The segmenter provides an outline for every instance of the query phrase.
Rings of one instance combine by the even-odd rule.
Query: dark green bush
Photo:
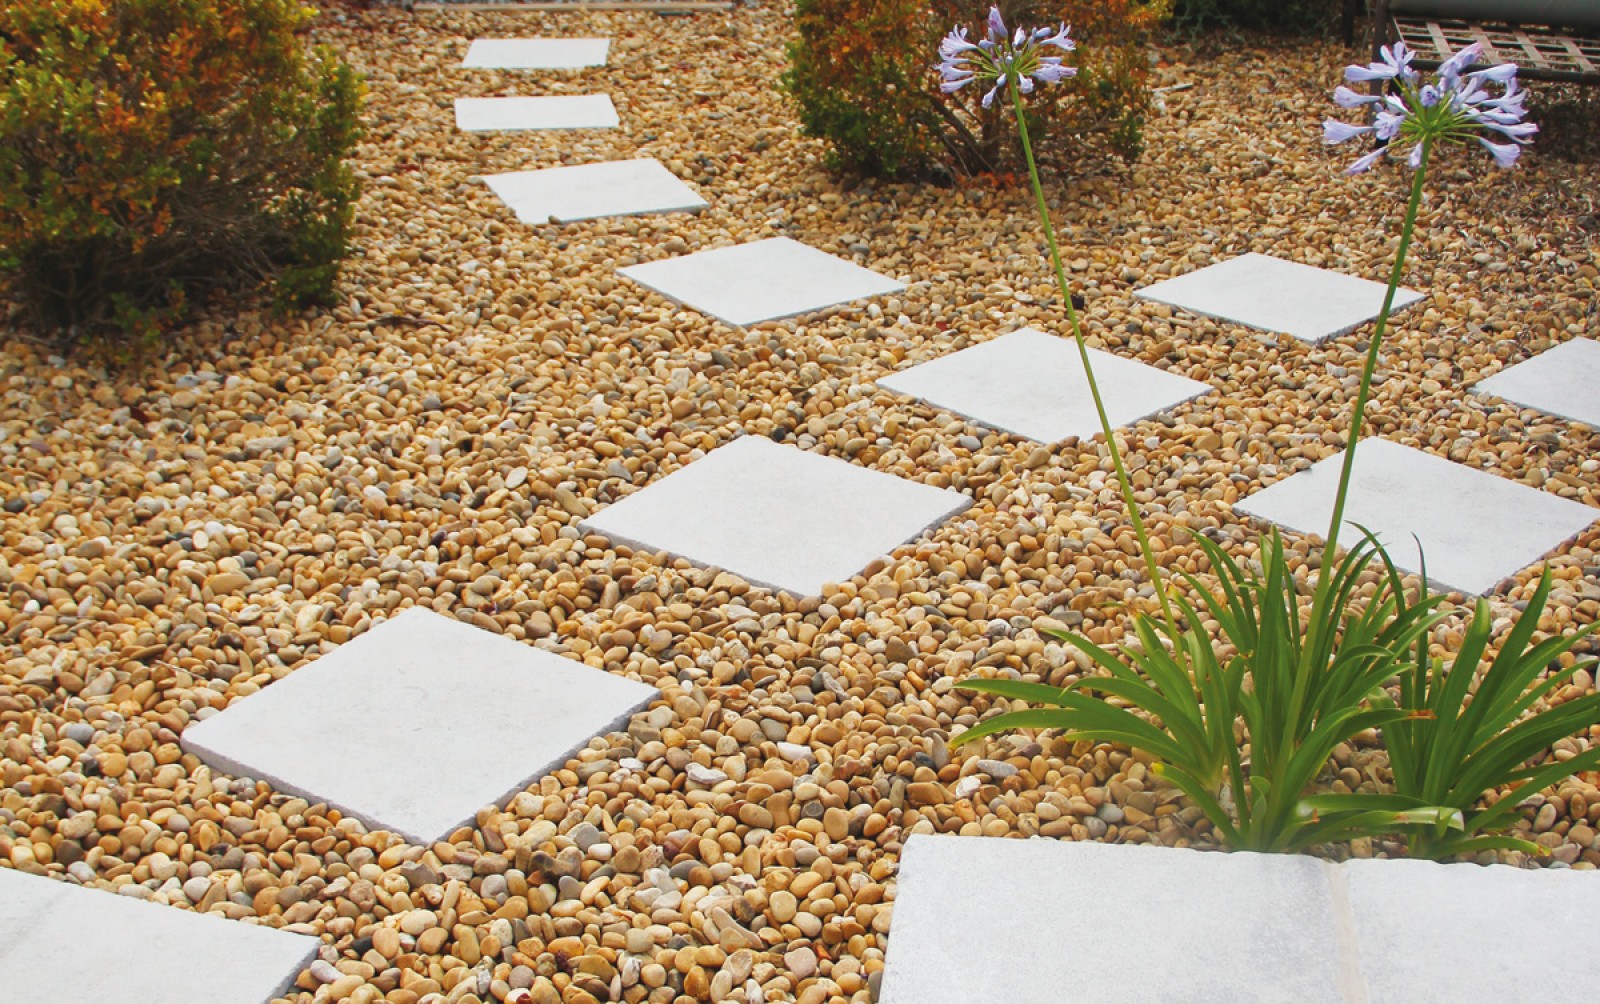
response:
[[[1264,30],[1295,34],[1313,34],[1323,32],[1335,23],[1342,10],[1343,0],[1175,0],[1172,23],[1181,30],[1226,27]]]
[[[979,36],[990,4],[961,0],[796,0],[796,35],[784,84],[799,106],[805,132],[828,142],[834,167],[887,176],[917,176],[941,166],[962,172],[1015,169],[1021,163],[1014,126],[1005,108],[980,109],[978,87],[941,96],[936,72],[938,39],[959,23],[974,28]],[[1031,135],[1046,162],[1075,163],[1110,153],[1129,161],[1138,156],[1149,99],[1146,42],[1171,0],[1002,0],[999,5],[1008,24],[1039,25],[1068,22],[1080,47],[1068,60],[1080,73],[1062,84],[1042,88],[1028,99]]]
[[[276,300],[287,308],[327,299],[344,256],[358,186],[343,161],[357,137],[361,83],[328,51],[309,52],[300,35],[315,11],[293,0],[30,0],[0,5],[0,264],[38,333],[62,342],[101,337],[151,339],[206,288],[275,279]]]

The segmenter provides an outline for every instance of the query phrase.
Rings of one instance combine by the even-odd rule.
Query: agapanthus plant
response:
[[[1411,192],[1386,293],[1366,355],[1325,547],[1330,554],[1337,544],[1373,374],[1401,279],[1423,194],[1429,160],[1438,144],[1463,144],[1475,139],[1486,147],[1500,167],[1511,167],[1538,127],[1524,121],[1523,95],[1516,82],[1516,66],[1510,63],[1467,73],[1483,53],[1481,43],[1469,44],[1440,65],[1435,83],[1422,86],[1420,75],[1412,66],[1414,55],[1402,41],[1380,49],[1380,61],[1345,68],[1347,83],[1382,82],[1391,93],[1364,96],[1343,85],[1334,90],[1334,101],[1344,108],[1376,107],[1374,125],[1358,126],[1332,119],[1324,122],[1324,142],[1331,145],[1369,134],[1384,144],[1353,162],[1346,173],[1360,173],[1372,167],[1394,144],[1410,145],[1406,164],[1413,173]],[[1511,140],[1504,144],[1491,141],[1485,132]],[[1490,84],[1502,89],[1498,98],[1488,94]]]
[[[1057,56],[1043,54],[1046,44],[1067,52],[1074,48],[1065,28],[1007,31],[997,9],[991,9],[984,38],[974,44],[959,27],[940,44],[942,86],[948,93],[974,81],[993,82],[986,105],[1004,88],[1011,100],[1051,262],[1130,521],[1161,610],[1160,623],[1136,614],[1134,631],[1139,644],[1122,650],[1128,665],[1080,635],[1055,635],[1083,651],[1110,676],[1086,678],[1066,689],[999,680],[964,680],[962,688],[1047,705],[1042,709],[1005,713],[955,738],[957,745],[1009,728],[1055,728],[1071,738],[1125,744],[1159,758],[1158,768],[1197,802],[1225,844],[1246,849],[1283,850],[1414,819],[1449,825],[1449,819],[1417,808],[1307,800],[1304,792],[1339,743],[1400,713],[1363,710],[1359,702],[1377,682],[1393,674],[1394,654],[1370,642],[1393,641],[1401,652],[1428,626],[1427,608],[1410,605],[1403,594],[1371,606],[1370,615],[1316,620],[1304,631],[1298,625],[1294,585],[1276,538],[1265,552],[1274,575],[1250,577],[1230,561],[1216,561],[1228,602],[1243,610],[1238,618],[1220,617],[1239,655],[1222,664],[1194,606],[1168,593],[1103,402],[1065,275],[1030,143],[1021,97],[1039,81],[1050,83],[1069,75]],[[1362,551],[1340,565],[1338,597],[1348,597],[1372,556]],[[1255,749],[1248,769],[1234,730],[1241,717]],[[1148,715],[1147,719],[1089,696],[1092,692],[1114,698]],[[1338,637],[1352,640],[1350,651],[1341,652]],[[1212,612],[1229,608],[1208,598]],[[1281,695],[1269,701],[1250,696],[1263,693]]]
[[[1219,626],[1216,640],[1203,634],[1201,610],[1165,590],[1103,409],[1100,417],[1129,512],[1164,614],[1164,624],[1135,617],[1135,644],[1116,655],[1072,634],[1055,635],[1085,652],[1106,674],[1060,688],[1004,680],[966,681],[962,688],[1046,705],[995,717],[955,738],[956,745],[1009,728],[1054,728],[1071,738],[1125,744],[1158,758],[1157,769],[1191,797],[1229,847],[1292,851],[1325,841],[1403,831],[1415,833],[1433,853],[1507,844],[1473,843],[1473,835],[1502,821],[1504,815],[1477,814],[1467,828],[1461,785],[1411,783],[1407,778],[1457,771],[1468,751],[1454,738],[1469,730],[1451,725],[1451,741],[1429,739],[1441,692],[1456,695],[1476,664],[1476,655],[1456,660],[1466,674],[1429,685],[1425,669],[1409,675],[1399,707],[1385,697],[1381,684],[1403,672],[1410,648],[1423,645],[1443,599],[1420,589],[1408,596],[1391,561],[1371,535],[1341,560],[1334,558],[1373,373],[1414,229],[1428,161],[1436,145],[1480,139],[1502,166],[1510,165],[1535,128],[1522,122],[1522,100],[1511,65],[1467,73],[1480,51],[1471,46],[1441,67],[1437,82],[1423,87],[1403,45],[1384,50],[1381,62],[1347,70],[1347,81],[1390,81],[1399,94],[1367,97],[1341,86],[1335,98],[1344,107],[1380,106],[1373,126],[1328,123],[1324,134],[1330,144],[1365,134],[1409,144],[1414,184],[1385,301],[1367,350],[1336,500],[1308,616],[1301,618],[1298,585],[1275,533],[1261,544],[1261,573],[1249,572],[1211,541],[1201,540],[1221,587],[1212,594],[1191,575],[1185,581],[1205,597],[1203,610]],[[1008,38],[997,14],[992,14],[984,42],[970,43],[959,29],[940,47],[946,89],[990,78],[1011,93],[1048,244],[1078,344],[1083,345],[1028,146],[1021,101],[1023,74],[1039,66],[1034,48],[1050,33],[1020,31]],[[1394,727],[1406,746],[1395,793],[1327,793],[1315,783],[1336,747],[1368,729]],[[1556,768],[1516,773],[1510,760],[1550,730],[1512,730],[1485,767],[1464,780],[1509,778],[1549,784]],[[1534,661],[1566,649],[1545,645],[1527,657],[1511,656],[1508,692],[1520,695]],[[1364,603],[1355,599],[1373,561],[1381,563],[1380,589]],[[1355,162],[1352,173],[1368,170],[1384,153],[1383,147]],[[1472,734],[1491,737],[1508,721],[1501,715]],[[1545,691],[1536,688],[1526,701],[1507,705],[1513,717]],[[1116,699],[1124,706],[1103,704],[1085,691]],[[1562,715],[1564,728],[1589,708]],[[1215,656],[1219,646],[1234,653],[1225,663]],[[1488,141],[1485,131],[1510,140],[1510,145]],[[1098,409],[1101,401],[1091,373],[1089,384]]]
[[[991,7],[985,26],[985,37],[976,42],[969,41],[965,27],[955,27],[942,41],[939,48],[941,89],[948,94],[974,81],[993,84],[982,100],[988,108],[1002,89],[1009,93],[1051,262],[1096,411],[1130,519],[1140,545],[1141,553],[1169,627],[1176,627],[1175,613],[1161,584],[1159,570],[1096,379],[1057,244],[1031,144],[1021,96],[1034,91],[1036,83],[1055,83],[1074,75],[1076,69],[1064,65],[1061,56],[1046,51],[1052,48],[1064,54],[1076,48],[1067,27],[1008,30],[997,7]]]
[[[956,27],[940,44],[942,92],[952,93],[974,80],[994,84],[981,101],[983,108],[990,108],[996,95],[1014,79],[1022,94],[1032,93],[1036,83],[1057,83],[1076,74],[1076,68],[1064,65],[1062,56],[1045,53],[1046,47],[1054,47],[1065,53],[1076,49],[1065,23],[1053,30],[1047,27],[1028,30],[1019,28],[1009,38],[999,10],[992,7],[985,28],[985,37],[976,43],[967,40],[965,27]]]
[[[1413,666],[1401,675],[1398,703],[1380,693],[1376,703],[1405,713],[1383,730],[1394,779],[1394,798],[1440,813],[1438,822],[1408,828],[1408,850],[1419,856],[1440,857],[1497,849],[1543,852],[1536,843],[1505,835],[1523,798],[1579,772],[1600,766],[1600,747],[1564,759],[1546,758],[1551,742],[1583,731],[1600,721],[1600,693],[1537,710],[1539,704],[1588,662],[1550,670],[1597,626],[1532,643],[1551,588],[1548,569],[1491,660],[1487,656],[1493,631],[1488,602],[1479,598],[1451,663],[1430,657],[1424,639],[1417,642]],[[1435,83],[1424,84],[1412,66],[1413,54],[1400,42],[1380,51],[1381,61],[1345,69],[1348,83],[1379,83],[1387,89],[1383,95],[1362,95],[1342,85],[1333,97],[1341,107],[1374,109],[1373,125],[1360,127],[1330,119],[1324,126],[1324,140],[1331,145],[1369,134],[1386,144],[1356,160],[1347,172],[1364,172],[1396,145],[1407,147],[1407,165],[1413,171],[1412,189],[1388,290],[1367,355],[1326,546],[1330,553],[1337,538],[1372,375],[1411,240],[1430,156],[1440,144],[1482,144],[1500,168],[1512,167],[1538,127],[1527,121],[1514,63],[1472,70],[1483,51],[1479,43],[1466,46],[1440,65]],[[1508,788],[1490,808],[1478,807],[1484,793]]]
[[[1538,130],[1536,124],[1524,122],[1524,93],[1518,88],[1514,63],[1467,72],[1482,56],[1483,44],[1474,42],[1458,51],[1438,67],[1436,82],[1424,85],[1412,64],[1414,54],[1401,42],[1380,50],[1381,59],[1364,66],[1350,65],[1344,75],[1349,83],[1382,83],[1384,94],[1363,94],[1343,85],[1336,89],[1333,100],[1343,108],[1366,108],[1373,113],[1373,123],[1362,126],[1331,119],[1324,122],[1324,141],[1332,145],[1370,134],[1382,145],[1355,161],[1347,170],[1351,174],[1366,171],[1397,145],[1408,148],[1408,166],[1415,171],[1423,167],[1425,154],[1434,144],[1480,142],[1503,169],[1513,166],[1524,147]],[[1501,89],[1497,96],[1489,90],[1495,85]],[[1507,141],[1496,143],[1489,134]]]

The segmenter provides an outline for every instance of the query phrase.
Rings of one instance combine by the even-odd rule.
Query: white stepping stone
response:
[[[1565,986],[1593,985],[1600,976],[1600,956],[1593,948],[1593,905],[1600,896],[1600,875],[1587,872],[1376,859],[1333,864],[1310,856],[1219,852],[1068,841],[912,835],[902,856],[879,1004],[1086,1004],[1125,999],[1212,1004],[1477,1004],[1540,998],[1538,974],[1561,973]]]
[[[901,291],[906,287],[899,282],[788,238],[777,237],[624,268],[620,273],[669,298],[737,327],[793,316],[855,300]]]
[[[619,118],[609,95],[554,95],[523,97],[458,98],[454,101],[458,128],[468,132],[611,128],[619,125]]]
[[[518,38],[514,39],[477,39],[472,42],[462,64],[464,68],[510,69],[571,69],[606,65],[610,39],[600,38]]]
[[[1102,432],[1077,347],[1070,337],[1059,337],[1025,327],[992,340],[898,372],[876,381],[882,387],[926,401],[990,427],[1047,444],[1073,436],[1087,439]],[[1211,386],[1091,347],[1088,354],[1112,425],[1126,425],[1211,391]]]
[[[582,521],[584,528],[640,549],[661,550],[740,575],[754,584],[805,595],[820,595],[825,583],[847,581],[865,566],[971,505],[968,496],[920,484],[756,436],[747,436],[731,442]]]
[[[1345,976],[1336,954],[1339,936],[1323,863],[1313,858],[1287,855],[1226,854],[1090,842],[912,835],[902,855],[879,1004],[1068,1004],[1132,999],[1209,1004],[1332,1004],[1343,1001],[1338,988]]]
[[[1340,540],[1348,547],[1360,539],[1354,523],[1374,531],[1399,569],[1420,572],[1414,536],[1420,541],[1431,581],[1470,594],[1482,594],[1570,540],[1600,517],[1600,510],[1399,444],[1380,439],[1362,439],[1358,449]],[[1234,509],[1304,533],[1323,534],[1331,517],[1343,456],[1342,451],[1235,504]]]
[[[1560,344],[1527,360],[1507,368],[1478,383],[1473,389],[1475,393],[1500,397],[1517,404],[1600,429],[1600,341],[1587,338],[1578,338]]]
[[[1136,296],[1177,307],[1187,311],[1264,330],[1288,334],[1311,344],[1345,333],[1378,317],[1387,285],[1259,254],[1249,253],[1136,291]],[[1421,294],[1403,287],[1397,291],[1393,309],[1395,313],[1423,298]]]
[[[279,790],[330,804],[374,827],[391,831],[418,845],[434,842],[472,821],[481,807],[499,803],[554,767],[596,735],[613,730],[657,695],[655,687],[630,681],[419,607],[393,616],[325,656],[185,730],[181,745],[218,770],[268,781]]]
[[[1539,974],[1561,972],[1592,987],[1600,977],[1600,957],[1594,941],[1595,904],[1600,901],[1600,875],[1591,872],[1407,860],[1353,859],[1338,867],[1348,885],[1349,902],[1370,1004],[1453,1004],[1526,1000],[1544,995],[1529,982]]]
[[[0,997],[9,1002],[125,1002],[129,1004],[264,1004],[287,991],[301,971],[312,962],[321,943],[318,938],[197,913],[0,867]]]
[[[655,159],[641,159],[571,166],[485,176],[484,180],[496,194],[511,207],[522,222],[534,225],[590,219],[599,217],[698,210],[708,205],[699,195]]]

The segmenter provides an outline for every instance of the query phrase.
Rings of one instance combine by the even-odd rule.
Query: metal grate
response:
[[[1459,49],[1475,41],[1484,45],[1484,63],[1515,62],[1523,78],[1595,84],[1600,82],[1600,38],[1570,34],[1536,27],[1395,15],[1391,37],[1402,40],[1417,53],[1416,67],[1431,70]]]

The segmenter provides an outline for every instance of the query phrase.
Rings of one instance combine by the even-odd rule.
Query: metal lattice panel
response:
[[[1575,35],[1529,26],[1504,25],[1395,15],[1391,37],[1401,39],[1419,55],[1414,65],[1430,70],[1461,48],[1474,42],[1484,45],[1484,63],[1515,62],[1525,78],[1600,84],[1600,38]]]

